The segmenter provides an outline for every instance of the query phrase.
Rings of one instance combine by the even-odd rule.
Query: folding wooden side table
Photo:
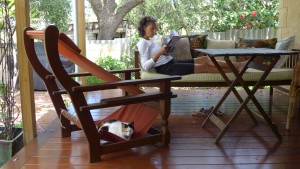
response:
[[[246,110],[251,119],[256,123],[256,119],[254,116],[254,114],[262,118],[271,129],[278,139],[281,140],[282,138],[275,124],[271,120],[258,101],[254,95],[266,78],[272,69],[279,59],[281,55],[293,55],[298,54],[298,52],[285,50],[280,50],[261,48],[250,48],[246,49],[196,49],[196,51],[204,54],[208,55],[217,68],[229,87],[223,96],[214,108],[209,114],[201,126],[205,127],[205,126],[209,120],[214,124],[221,130],[215,140],[215,143],[218,143],[225,133],[229,128],[237,117],[238,117],[242,110]],[[224,122],[215,115],[214,114],[220,107],[232,91],[241,104],[239,108],[237,109],[226,123]],[[264,71],[260,78],[254,86],[252,90],[249,89],[247,83],[243,79],[243,75],[246,71],[247,68],[253,68],[258,69]],[[214,57],[219,57],[217,56],[222,56],[231,69],[236,78],[234,81],[230,81]],[[240,72],[235,68],[233,64],[229,58],[229,56],[234,56],[238,57],[245,56],[249,56],[250,58],[244,68]],[[236,91],[235,86],[242,86],[247,93],[247,97],[243,100],[239,93]],[[250,110],[247,106],[247,104],[250,100],[254,103],[260,114],[255,113]]]

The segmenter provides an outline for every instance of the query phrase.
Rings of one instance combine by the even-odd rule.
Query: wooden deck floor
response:
[[[300,120],[297,113],[292,121],[292,130],[286,131],[285,126],[288,103],[288,96],[279,92],[275,92],[273,111],[271,115],[272,119],[277,125],[283,137],[281,143],[276,137],[266,125],[266,124],[260,121],[257,125],[253,125],[249,117],[243,112],[234,124],[227,132],[218,144],[214,144],[214,139],[219,130],[210,123],[205,129],[201,125],[204,119],[204,116],[192,116],[192,111],[198,110],[202,107],[207,108],[214,105],[219,99],[224,91],[220,90],[174,90],[179,96],[172,101],[172,114],[169,119],[169,125],[171,133],[171,142],[169,148],[162,148],[155,145],[149,145],[103,156],[103,161],[96,163],[89,163],[87,146],[87,142],[84,135],[81,131],[73,133],[71,138],[60,138],[59,123],[57,119],[42,133],[7,163],[2,168],[12,169],[16,168],[27,169],[100,169],[194,169],[275,169],[300,168]],[[233,96],[231,96],[220,109],[225,113],[222,118],[227,119],[230,111],[235,110],[239,104]],[[269,98],[267,90],[259,90],[257,94],[259,101],[263,106],[265,110],[268,110]],[[253,105],[249,104],[250,109],[254,109]]]

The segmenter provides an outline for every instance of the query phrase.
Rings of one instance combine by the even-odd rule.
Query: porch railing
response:
[[[237,41],[240,39],[238,38],[256,39],[264,39],[275,38],[277,35],[277,28],[266,28],[264,29],[231,29],[224,32],[205,32],[202,34],[208,34],[208,38],[222,40],[232,40]]]

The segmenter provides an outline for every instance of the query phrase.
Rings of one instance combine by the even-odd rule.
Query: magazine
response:
[[[177,43],[180,39],[181,38],[177,32],[173,30],[174,31],[171,31],[170,35],[170,39],[166,46],[168,48],[169,48],[167,52],[169,54],[171,54],[175,48],[177,44]]]

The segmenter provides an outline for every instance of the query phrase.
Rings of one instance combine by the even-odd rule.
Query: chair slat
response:
[[[163,99],[167,97],[168,97],[172,98],[172,94],[170,91],[169,93],[163,92],[165,93],[160,92],[157,92],[153,93],[145,93],[137,95],[126,96],[111,98],[106,99],[102,99],[100,103],[88,104],[90,105],[80,107],[81,112],[82,111],[85,111],[94,109],[110,107],[114,106],[118,106],[127,104],[136,103],[140,103],[150,101]]]

